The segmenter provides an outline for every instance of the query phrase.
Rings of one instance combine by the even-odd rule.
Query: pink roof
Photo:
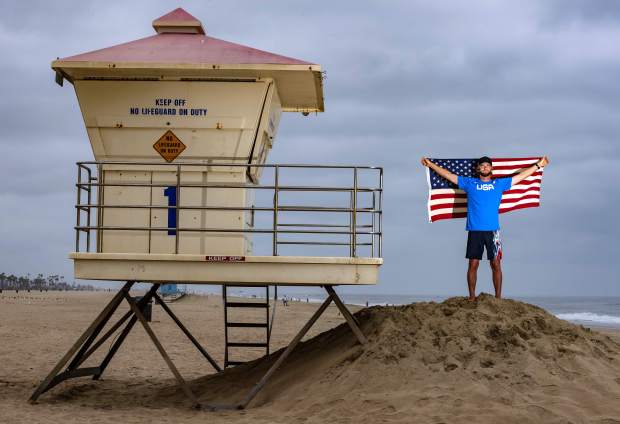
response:
[[[60,59],[64,61],[107,62],[134,62],[204,64],[272,64],[295,65],[308,65],[312,63],[260,50],[200,34],[163,33],[110,47]]]
[[[293,65],[311,65],[311,63],[222,40],[205,35],[200,21],[182,9],[179,8],[153,21],[153,25],[159,34],[106,48],[68,57],[62,58],[61,61],[82,62],[109,62],[197,64],[270,64]],[[176,32],[175,28],[180,26],[190,27],[196,29],[197,33]]]

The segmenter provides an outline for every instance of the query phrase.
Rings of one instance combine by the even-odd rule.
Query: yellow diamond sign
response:
[[[169,163],[176,159],[186,147],[176,135],[172,131],[168,130],[153,146],[156,151]]]

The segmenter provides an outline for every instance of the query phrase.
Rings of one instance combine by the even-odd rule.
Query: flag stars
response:
[[[451,159],[447,160],[435,159],[430,159],[432,162],[457,175],[472,177],[475,176],[475,159]],[[434,171],[430,170],[431,182],[431,186],[433,189],[438,188],[457,188],[457,186],[435,173]]]

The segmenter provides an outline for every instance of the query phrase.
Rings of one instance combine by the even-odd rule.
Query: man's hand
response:
[[[538,171],[539,167],[541,168],[545,166],[550,162],[547,156],[542,156],[536,164],[539,166],[533,165],[524,170],[520,173],[516,175],[512,178],[512,186],[517,184],[537,171]]]
[[[549,160],[547,156],[544,156],[538,161],[538,165],[541,167],[545,167],[549,162]]]
[[[422,157],[421,162],[422,165],[431,169],[441,176],[454,184],[458,184],[458,177],[454,174],[443,168],[435,164],[426,157]]]

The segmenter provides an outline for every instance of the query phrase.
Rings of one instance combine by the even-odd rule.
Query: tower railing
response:
[[[262,249],[274,256],[286,255],[289,248],[304,248],[299,256],[307,256],[313,246],[331,249],[329,254],[311,256],[382,257],[382,240],[383,168],[370,166],[278,164],[249,165],[245,163],[179,163],[104,161],[77,162],[75,252],[101,252],[101,244],[92,240],[100,240],[106,231],[140,231],[155,232],[166,231],[175,237],[174,253],[179,253],[180,235],[187,232],[210,233],[234,233],[267,236],[269,240],[258,243],[258,250]],[[152,195],[146,204],[106,203],[103,195],[105,187],[140,187],[154,189],[174,189],[175,202],[167,204],[152,204]],[[103,212],[111,209],[131,209],[166,210],[176,218],[166,226],[140,225],[104,225]],[[203,205],[190,205],[183,197],[183,189],[198,188],[208,190],[245,190],[253,192],[255,201],[241,206],[211,204]],[[242,228],[236,227],[209,226],[208,219],[205,226],[191,227],[179,225],[181,211],[223,211],[248,213],[251,221]],[[175,183],[148,181],[144,182],[110,181],[102,178],[107,169],[128,168],[136,171],[155,172],[175,172]],[[191,170],[207,172],[240,172],[249,176],[243,182],[214,182],[200,183],[184,181],[183,174]],[[261,168],[261,183],[253,183],[248,174],[251,168]]]

